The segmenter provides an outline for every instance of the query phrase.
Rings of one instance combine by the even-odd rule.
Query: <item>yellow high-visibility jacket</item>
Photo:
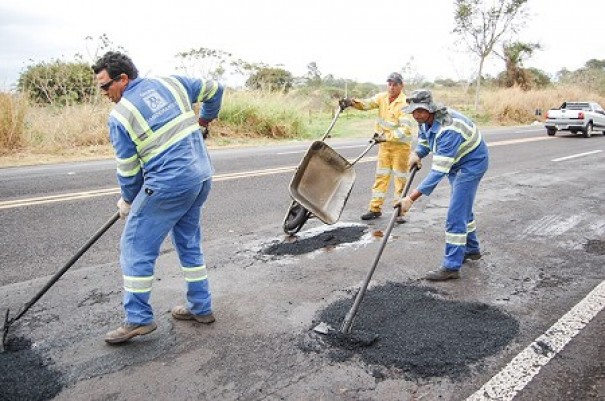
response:
[[[366,110],[379,109],[378,115],[375,125],[375,132],[379,134],[383,134],[386,140],[390,142],[403,143],[411,144],[412,140],[412,133],[415,123],[411,115],[405,114],[401,109],[407,105],[405,101],[406,97],[403,91],[393,102],[389,103],[389,97],[388,92],[383,92],[367,99],[352,99],[352,106],[357,109],[362,110]]]

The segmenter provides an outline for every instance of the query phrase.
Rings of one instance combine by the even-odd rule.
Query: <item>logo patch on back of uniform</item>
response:
[[[169,103],[156,91],[152,89],[147,91],[142,94],[142,99],[146,104],[153,112],[157,111],[161,109]]]

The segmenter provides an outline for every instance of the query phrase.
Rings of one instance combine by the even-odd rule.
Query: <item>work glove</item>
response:
[[[132,206],[128,203],[121,197],[117,202],[117,206],[119,210],[119,214],[121,219],[126,219],[130,211],[131,207]]]
[[[399,199],[394,202],[394,208],[399,208],[399,214],[400,216],[404,214],[408,211],[409,211],[412,206],[414,202],[411,198],[410,196],[407,196],[402,199]]]
[[[351,98],[346,97],[341,99],[340,98],[339,103],[340,109],[343,110],[347,108],[352,106],[352,102],[353,103]]]
[[[209,134],[209,130],[208,126],[210,122],[201,117],[200,117],[198,121],[201,130],[202,136],[204,140],[208,138]]]
[[[384,136],[384,132],[383,134],[374,133],[373,137],[371,138],[377,143],[386,142],[386,137]]]
[[[408,162],[408,170],[410,170],[416,165],[418,170],[420,170],[422,166],[421,160],[419,156],[416,152],[411,152]]]

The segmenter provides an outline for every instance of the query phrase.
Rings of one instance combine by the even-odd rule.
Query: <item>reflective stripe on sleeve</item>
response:
[[[125,177],[130,177],[136,175],[141,169],[140,161],[138,155],[136,154],[126,159],[116,158],[117,164],[117,172],[120,176]]]
[[[184,277],[187,282],[195,282],[202,281],[207,279],[207,270],[205,265],[200,266],[192,267],[181,267]]]
[[[198,102],[203,102],[213,97],[216,92],[218,89],[218,82],[217,82],[213,80],[203,81],[199,96],[198,97]]]
[[[448,174],[451,168],[454,163],[454,158],[450,157],[442,156],[438,155],[434,155],[433,158],[432,166],[432,170]]]
[[[125,291],[133,293],[141,293],[150,292],[152,288],[153,276],[137,276],[139,277],[131,276],[123,276],[124,287]]]
[[[462,234],[458,233],[450,233],[446,232],[445,235],[445,243],[457,246],[462,246],[466,245],[467,238],[467,234],[465,233]]]

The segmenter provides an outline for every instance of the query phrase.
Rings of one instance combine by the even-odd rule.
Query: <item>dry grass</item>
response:
[[[58,108],[29,105],[23,97],[0,92],[0,167],[5,166],[57,162],[112,157],[113,153],[108,137],[107,118],[112,104],[103,99],[94,103]],[[302,96],[295,93],[285,94],[249,92],[230,92],[225,95],[220,118],[211,125],[211,138],[206,143],[211,147],[249,145],[287,139],[305,139],[318,137],[327,127],[332,116],[325,112],[325,101],[321,100],[321,110],[316,109],[318,102],[313,96]],[[549,89],[525,92],[517,88],[505,89],[483,88],[481,95],[481,106],[478,112],[473,111],[474,97],[473,88],[439,88],[433,90],[435,100],[466,113],[483,126],[527,124],[541,119],[546,110],[559,106],[563,101],[590,100],[605,105],[604,97],[576,87],[559,86]],[[364,136],[370,124],[376,113],[362,113],[344,117],[334,130],[335,136]],[[543,115],[535,116],[536,109],[540,109]]]
[[[6,93],[0,93],[0,156],[15,150],[23,148],[26,144],[24,136],[24,122],[28,108],[27,101],[23,96]]]

